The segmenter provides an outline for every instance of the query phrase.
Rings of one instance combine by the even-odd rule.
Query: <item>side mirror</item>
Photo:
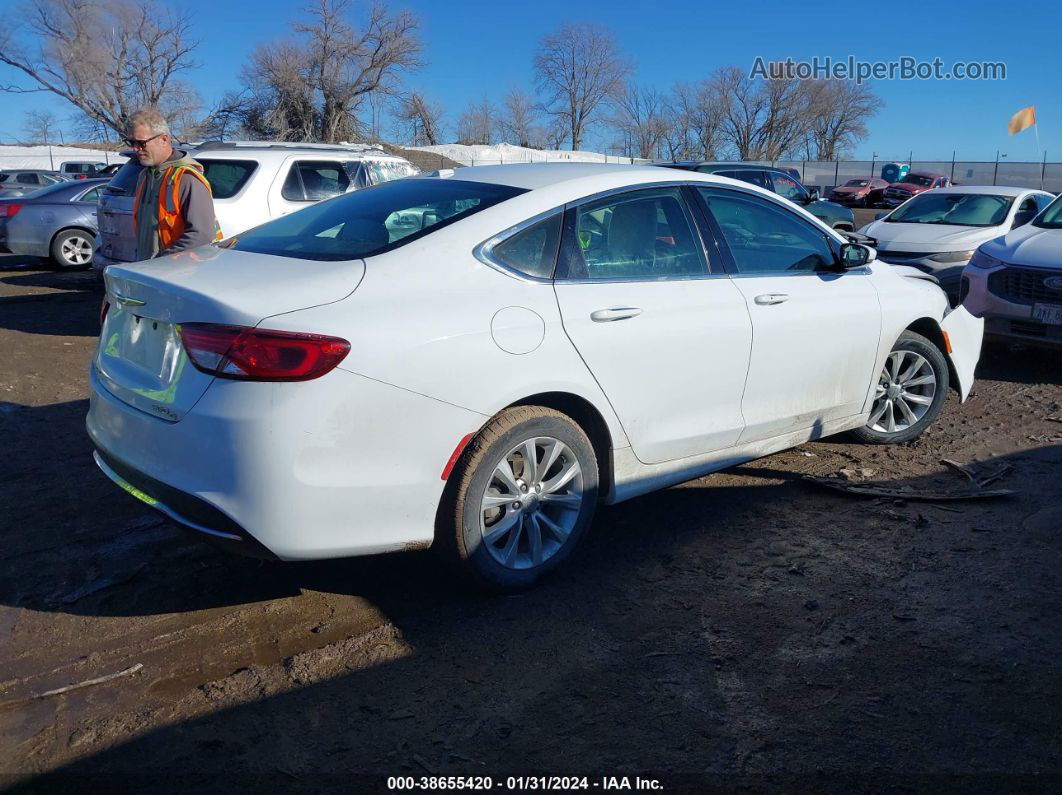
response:
[[[875,214],[874,219],[876,221],[881,220],[887,216],[889,214],[886,212],[879,212]]]
[[[806,200],[808,204],[820,199],[819,192],[817,187],[808,188],[808,195]]]
[[[851,243],[846,243],[841,245],[840,256],[840,265],[845,270],[857,269],[866,266],[871,260],[871,249],[863,245]]]

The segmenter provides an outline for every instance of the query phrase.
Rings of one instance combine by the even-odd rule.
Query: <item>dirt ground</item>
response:
[[[38,261],[2,255],[0,266],[0,722],[0,786],[51,789],[186,789],[384,790],[389,776],[491,776],[497,789],[514,775],[589,776],[588,789],[606,788],[602,776],[655,777],[668,789],[933,789],[942,783],[987,791],[1062,788],[1062,355],[1003,347],[985,348],[975,395],[962,406],[952,396],[940,421],[920,440],[906,447],[865,447],[842,438],[811,444],[602,511],[573,564],[532,592],[510,597],[484,596],[455,585],[427,552],[315,564],[277,564],[232,557],[203,544],[112,486],[93,464],[83,422],[101,292],[91,274],[44,270]],[[855,497],[810,486],[800,476],[847,472],[850,479],[922,489],[965,489],[964,476],[940,462],[945,457],[989,474],[1005,463],[1013,468],[992,486],[1016,490],[1011,498],[945,503]],[[49,691],[136,668],[135,672],[58,695]]]

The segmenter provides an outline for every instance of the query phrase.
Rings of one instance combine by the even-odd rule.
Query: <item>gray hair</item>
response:
[[[141,125],[145,126],[154,134],[170,134],[170,129],[167,120],[157,109],[150,108],[135,111],[129,118],[127,126],[127,131],[131,133],[134,127]]]

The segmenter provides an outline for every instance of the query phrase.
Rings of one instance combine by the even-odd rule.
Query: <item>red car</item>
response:
[[[881,202],[883,191],[890,185],[886,180],[878,178],[865,178],[861,179],[852,179],[832,190],[827,198],[831,201],[848,206],[873,207]]]
[[[951,187],[951,180],[945,175],[933,172],[910,172],[898,182],[892,183],[883,193],[883,203],[889,207],[896,207],[915,195],[934,188]]]

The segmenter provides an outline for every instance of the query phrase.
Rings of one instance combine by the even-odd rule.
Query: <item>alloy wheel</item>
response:
[[[874,402],[867,425],[874,431],[891,434],[907,430],[924,417],[933,403],[937,388],[937,377],[932,365],[927,359],[918,353],[908,350],[897,350],[889,354],[875,390]]]
[[[583,474],[576,455],[565,443],[553,437],[537,436],[522,441],[507,452],[495,465],[481,499],[480,528],[483,544],[496,562],[509,569],[523,570],[541,565],[561,551],[575,527],[584,501]]]
[[[92,255],[92,243],[86,238],[74,235],[69,237],[62,241],[60,248],[60,254],[65,264],[73,266],[82,266],[87,264],[91,261]]]

